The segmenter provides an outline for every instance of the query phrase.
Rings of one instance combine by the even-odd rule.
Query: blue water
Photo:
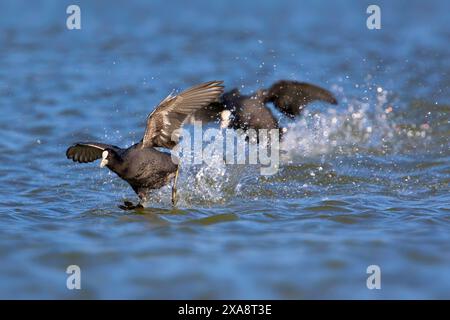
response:
[[[81,8],[82,30],[66,30],[66,10],[71,1],[1,1],[0,11],[0,298],[365,298],[450,298],[450,156],[449,143],[450,29],[448,25],[449,1],[376,1],[381,8],[382,27],[379,31],[366,29],[368,1],[127,1],[75,1]],[[336,107],[318,103],[311,105],[301,119],[281,122],[290,128],[279,173],[265,178],[252,166],[225,166],[220,162],[195,166],[183,165],[180,176],[178,209],[171,209],[169,187],[153,193],[145,211],[125,212],[116,207],[125,199],[136,201],[136,196],[128,185],[96,164],[75,164],[65,158],[65,148],[75,141],[92,140],[127,146],[141,139],[147,114],[170,92],[212,79],[224,79],[227,88],[238,87],[245,93],[269,85],[281,78],[312,82],[332,90],[340,102]],[[81,267],[81,290],[66,289],[66,269],[70,264]],[[381,289],[368,290],[366,283],[368,265],[378,265],[381,270]]]

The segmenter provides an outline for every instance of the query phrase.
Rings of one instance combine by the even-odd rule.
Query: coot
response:
[[[160,102],[153,112],[148,117],[144,137],[140,142],[126,149],[111,145],[94,142],[86,142],[76,143],[69,147],[66,152],[67,158],[80,163],[91,162],[101,158],[100,166],[108,168],[124,180],[128,182],[139,197],[139,202],[136,206],[127,201],[121,208],[126,209],[142,208],[148,193],[152,189],[158,189],[168,184],[174,177],[174,184],[172,190],[172,203],[175,204],[176,196],[176,180],[178,173],[178,165],[173,162],[170,154],[156,149],[154,147],[172,148],[177,144],[179,137],[179,130],[187,117],[197,110],[206,106],[217,100],[223,91],[222,81],[211,81],[191,88],[178,95],[170,95]]]

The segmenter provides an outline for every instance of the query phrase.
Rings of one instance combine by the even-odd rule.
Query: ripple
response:
[[[409,6],[406,15],[404,4],[385,1],[379,4],[395,18],[368,41],[366,28],[354,28],[365,9],[363,4],[345,5],[339,2],[262,2],[257,6],[250,2],[206,2],[201,5],[128,0],[126,6],[104,6],[94,2],[83,3],[87,23],[81,31],[65,32],[61,26],[60,8],[51,0],[39,3],[39,14],[29,15],[22,2],[0,2],[1,21],[0,122],[0,247],[2,283],[0,298],[216,298],[220,299],[283,298],[449,298],[450,278],[448,274],[450,242],[450,171],[448,77],[448,21],[448,3],[433,1]],[[316,83],[332,90],[339,100],[338,107],[313,102],[296,121],[288,120],[270,106],[287,130],[278,174],[262,178],[258,166],[224,165],[222,156],[214,154],[209,164],[190,166],[182,162],[177,208],[171,207],[170,186],[152,192],[144,210],[124,211],[117,207],[125,200],[139,201],[129,186],[108,171],[98,169],[98,163],[80,165],[65,159],[65,148],[77,140],[98,141],[127,146],[141,139],[147,114],[172,90],[213,78],[225,80],[227,88],[238,87],[245,93],[266,86],[281,78]],[[376,293],[365,288],[366,267],[378,263],[383,271],[383,290]],[[65,289],[66,268],[70,264],[80,264],[84,287],[79,293]]]

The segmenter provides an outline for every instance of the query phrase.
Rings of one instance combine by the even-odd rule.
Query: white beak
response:
[[[229,110],[225,110],[221,112],[221,119],[220,128],[223,129],[229,128],[228,127],[230,123],[230,119],[231,113]]]
[[[106,159],[108,156],[108,151],[104,150],[106,151],[103,151],[102,156],[102,160],[100,164],[101,169],[102,168],[104,167],[108,164],[108,160]]]

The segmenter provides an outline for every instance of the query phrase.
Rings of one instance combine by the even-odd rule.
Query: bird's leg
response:
[[[172,188],[172,205],[174,206],[176,205],[177,187],[177,183],[179,171],[180,165],[181,164],[180,161],[181,161],[180,159],[175,174],[175,175]]]

